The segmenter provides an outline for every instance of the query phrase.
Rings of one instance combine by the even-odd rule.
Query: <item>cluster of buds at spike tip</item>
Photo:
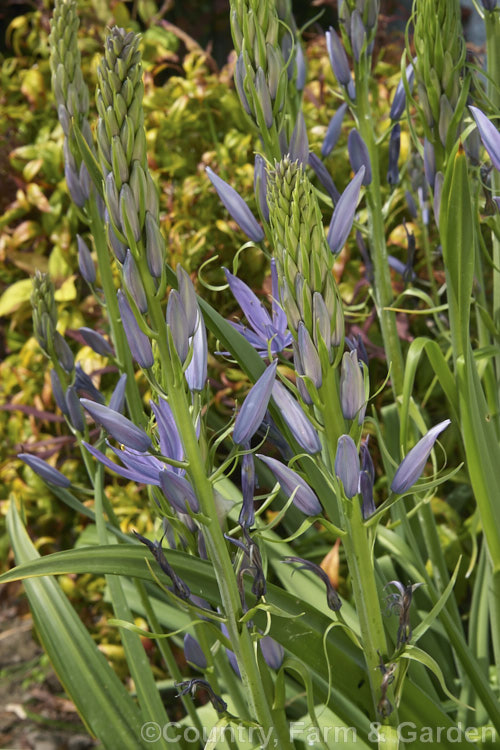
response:
[[[59,364],[65,372],[70,373],[74,367],[74,357],[69,346],[61,334],[56,330],[57,322],[57,309],[53,284],[48,274],[37,271],[32,281],[31,304],[32,308],[34,336],[46,356]]]
[[[281,304],[287,316],[289,328],[294,338],[295,363],[302,395],[306,396],[303,386],[303,377],[316,389],[321,385],[322,373],[334,359],[334,350],[341,341],[343,325],[342,309],[332,271],[333,257],[325,236],[320,209],[311,184],[301,164],[286,157],[274,166],[268,180],[268,199],[270,222],[275,243],[275,255],[278,273]]]
[[[461,80],[466,51],[461,22],[460,0],[417,0],[415,4],[415,19],[414,40],[416,55],[414,62],[416,89],[419,111],[425,134],[436,151],[437,168],[442,169],[444,159],[449,146],[453,146],[457,132],[457,127],[464,110],[467,91]],[[453,132],[449,131],[453,120],[457,123]]]
[[[89,101],[88,89],[83,79],[77,40],[77,33],[79,25],[76,0],[56,0],[53,15],[50,22],[51,28],[49,39],[51,55],[50,60],[52,87],[56,100],[59,120],[64,132],[65,175],[70,195],[77,206],[82,207],[90,195],[90,178],[86,167],[81,158],[72,127],[73,117],[89,147],[93,151],[93,142],[90,126],[88,121]]]
[[[140,294],[140,270],[134,266],[127,253],[136,261],[145,253],[148,271],[155,280],[161,277],[164,269],[165,243],[159,228],[159,202],[157,190],[147,166],[146,139],[144,128],[142,67],[138,35],[115,27],[110,32],[105,42],[105,51],[98,68],[98,82],[96,101],[99,116],[97,131],[99,158],[104,180],[104,195],[110,247],[121,264],[128,265],[125,282],[131,295]]]
[[[380,5],[380,0],[339,0],[339,18],[342,35],[348,49],[352,54],[356,62],[360,61],[362,55],[366,53],[372,55]]]
[[[283,1],[278,3],[273,0],[264,3],[257,0],[231,0],[231,29],[237,57],[235,72],[235,84],[243,107],[262,133],[276,125],[279,133],[288,99],[303,89],[305,82],[305,62],[289,3]]]

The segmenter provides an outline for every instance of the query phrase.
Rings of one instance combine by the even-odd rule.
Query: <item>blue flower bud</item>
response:
[[[272,396],[280,412],[282,417],[288,426],[294,438],[305,451],[311,454],[317,453],[321,451],[321,444],[317,432],[307,417],[300,405],[287,388],[278,382],[275,382],[272,391]]]
[[[254,173],[254,191],[257,202],[259,206],[261,215],[264,221],[269,222],[269,209],[267,201],[267,184],[268,178],[265,159],[260,154],[256,154],[255,158]]]
[[[489,155],[495,169],[500,170],[500,133],[497,129],[484,113],[476,107],[470,106],[469,108],[475,120],[481,139],[486,150]]]
[[[291,138],[290,142],[289,151],[291,161],[296,161],[305,166],[308,161],[309,147],[308,142],[307,131],[304,118],[302,111],[299,111]]]
[[[362,369],[358,361],[357,350],[349,352],[345,352],[342,359],[341,375],[340,380],[340,398],[343,415],[345,419],[351,420],[357,417],[359,426],[363,423],[366,407],[366,402],[364,380]]]
[[[60,472],[38,457],[30,454],[20,453],[17,457],[30,467],[33,471],[45,481],[56,486],[66,488],[70,486],[70,480]]]
[[[54,351],[61,366],[67,373],[71,373],[74,367],[74,357],[68,344],[61,334],[56,330],[53,335],[53,341]]]
[[[165,260],[165,241],[156,220],[150,212],[146,211],[145,219],[146,237],[146,255],[149,271],[154,278],[161,278]]]
[[[396,123],[391,132],[388,151],[389,155],[389,162],[387,176],[387,180],[390,186],[396,185],[399,180],[399,176],[398,163],[400,151],[400,132],[401,132],[399,123]]]
[[[295,84],[296,88],[299,92],[303,90],[305,86],[307,71],[306,67],[306,63],[304,54],[301,43],[297,41],[296,44],[295,61],[296,73],[296,77]]]
[[[141,236],[141,230],[139,222],[138,207],[135,197],[128,183],[126,183],[121,186],[119,201],[119,209],[120,223],[119,225],[127,238],[129,245],[138,242]]]
[[[368,438],[367,441],[361,444],[360,448],[361,464],[361,470],[367,473],[373,485],[375,478],[375,470],[373,462],[368,446]]]
[[[87,196],[83,186],[81,185],[79,173],[73,169],[69,162],[66,161],[64,171],[68,190],[72,199],[76,206],[83,207],[87,198]]]
[[[271,128],[273,123],[273,117],[271,97],[263,69],[259,66],[256,73],[255,80],[255,86],[260,106],[261,106],[265,124],[267,128]]]
[[[351,166],[354,172],[358,173],[362,166],[365,170],[362,184],[366,186],[370,184],[372,179],[371,164],[368,150],[366,145],[360,134],[356,129],[352,129],[349,134],[348,139],[348,150]]]
[[[398,83],[390,111],[390,117],[393,122],[397,121],[401,118],[406,106],[406,94],[402,78]],[[415,73],[413,63],[410,63],[406,68],[405,74],[410,92],[412,92],[414,83],[414,75]]]
[[[118,381],[112,394],[108,405],[110,409],[118,412],[123,413],[123,411],[125,400],[125,394],[127,379],[127,374],[122,374]]]
[[[81,397],[87,397],[94,401],[102,403],[104,402],[104,398],[97,388],[95,387],[93,382],[89,375],[85,373],[80,364],[78,363],[75,369],[75,376],[74,387]]]
[[[105,214],[105,220],[107,224],[107,234],[108,240],[110,247],[118,261],[123,264],[126,254],[127,248],[125,244],[117,237],[109,220],[109,213],[107,208]]]
[[[187,633],[184,638],[184,653],[185,657],[188,662],[201,670],[205,670],[207,667],[207,661],[203,651],[198,641],[194,637]]]
[[[181,363],[184,363],[187,357],[189,349],[188,330],[188,326],[183,306],[178,291],[172,290],[169,296],[166,314],[166,322],[170,329],[176,351]]]
[[[497,5],[497,0],[481,0],[483,6],[487,11],[492,12],[494,11]]]
[[[234,78],[236,89],[242,105],[245,111],[248,115],[252,114],[244,86],[244,81],[246,73],[245,63],[243,53],[240,53],[236,62]]]
[[[333,213],[328,232],[327,239],[329,246],[333,254],[338,254],[342,249],[351,230],[355,212],[358,205],[361,186],[363,182],[365,169],[363,165],[342,194],[337,204]]]
[[[52,369],[50,372],[50,376],[51,380],[53,396],[57,405],[63,414],[68,415],[68,410],[63,389],[58,375],[56,370]]]
[[[266,369],[250,390],[236,418],[233,433],[233,439],[236,444],[243,445],[247,445],[259,427],[265,415],[275,379],[278,361],[274,360]]]
[[[150,341],[146,334],[141,330],[132,310],[122,290],[118,290],[117,294],[120,313],[122,323],[132,355],[139,365],[145,369],[152,367],[154,359]]]
[[[141,313],[146,314],[148,307],[146,294],[139,270],[130,250],[127,250],[125,260],[123,266],[123,272],[124,282],[130,295]]]
[[[323,186],[331,198],[334,206],[340,198],[340,194],[329,172],[319,157],[311,151],[308,158],[309,166],[312,168]]]
[[[112,222],[119,231],[122,228],[120,216],[119,196],[114,177],[112,172],[110,172],[105,179],[104,186],[104,197],[107,209]]]
[[[347,108],[347,103],[342,103],[335,114],[331,119],[321,148],[321,154],[323,158],[326,158],[331,152],[336,145],[340,136],[343,121]]]
[[[343,86],[347,87],[351,83],[352,79],[347,56],[341,41],[334,29],[331,27],[326,33],[326,43],[332,69],[338,82]]]
[[[80,403],[96,422],[102,426],[108,433],[120,443],[139,452],[145,452],[149,450],[152,444],[149,436],[140,428],[135,425],[128,419],[118,412],[102,404],[96,403],[87,399],[80,399]]]
[[[257,243],[263,241],[265,234],[247,205],[241,196],[229,185],[211,170],[210,167],[206,167],[206,171],[220,198],[225,207],[242,230],[252,241]]]
[[[373,495],[373,482],[367,471],[361,471],[359,477],[359,490],[362,500],[362,511],[363,519],[366,520],[373,515],[376,511]]]
[[[159,476],[161,488],[167,499],[179,512],[188,514],[190,511],[195,513],[199,512],[199,502],[190,483],[182,476],[172,471],[164,469],[160,472]]]
[[[434,184],[436,171],[435,156],[434,148],[431,142],[425,137],[424,142],[424,170],[426,179],[430,187],[433,188]]]
[[[366,31],[364,26],[362,17],[358,9],[355,9],[352,14],[351,19],[351,45],[354,58],[357,62],[359,62],[363,48],[366,42]]]
[[[127,182],[129,179],[129,171],[127,159],[120,139],[118,135],[113,135],[111,145],[112,164],[115,181],[118,189],[120,189],[123,183]]]
[[[275,670],[280,669],[284,658],[284,647],[276,641],[270,636],[263,636],[259,642],[264,660],[269,667]]]
[[[409,490],[419,478],[423,472],[429,456],[439,435],[452,421],[447,419],[430,429],[409,452],[398,467],[391,484],[391,491],[397,494],[402,494]]]
[[[145,210],[150,213],[152,217],[156,220],[159,214],[159,202],[158,189],[148,169],[146,172],[146,182],[145,205]]]
[[[293,502],[296,507],[308,516],[314,516],[319,515],[322,511],[321,505],[316,495],[306,482],[294,471],[277,460],[261,454],[257,454],[257,457],[261,459],[272,471],[285,494],[290,498],[295,491],[293,498]]]
[[[193,352],[191,360],[185,371],[186,380],[190,391],[202,391],[205,387],[207,376],[207,362],[208,352],[206,330],[204,321],[201,313],[198,313],[198,322],[194,334],[189,340],[189,345],[193,347]]]
[[[69,416],[69,420],[74,429],[78,432],[83,433],[85,429],[85,424],[83,412],[81,408],[76,389],[74,386],[69,386],[66,392],[66,399],[67,411]]]
[[[79,332],[86,344],[97,353],[103,356],[113,356],[114,353],[112,348],[108,341],[99,333],[87,327],[80,327]]]
[[[78,260],[80,272],[84,280],[91,285],[95,283],[96,279],[96,272],[89,248],[81,236],[77,234],[78,256]]]
[[[345,494],[347,498],[351,499],[358,494],[360,469],[358,452],[355,443],[349,435],[342,435],[338,441],[335,463],[335,474],[342,483]]]
[[[304,324],[300,322],[298,328],[298,348],[305,376],[310,378],[313,384],[316,388],[320,388],[322,383],[322,375],[321,364],[317,350]]]
[[[186,271],[179,264],[176,268],[176,272],[178,283],[178,290],[182,306],[185,314],[189,336],[192,336],[197,328],[200,314],[194,287],[190,278]]]

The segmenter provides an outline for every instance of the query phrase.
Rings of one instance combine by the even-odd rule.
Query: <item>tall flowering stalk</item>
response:
[[[83,210],[85,219],[90,225],[97,255],[99,274],[106,301],[112,339],[117,356],[127,375],[127,402],[136,420],[142,422],[144,418],[129,349],[124,332],[120,325],[120,315],[114,289],[112,270],[109,260],[105,231],[102,219],[103,207],[101,196],[101,173],[96,177],[95,147],[88,119],[89,99],[88,89],[83,79],[80,54],[77,41],[79,22],[76,10],[76,0],[56,0],[50,36],[52,83],[58,109],[58,114],[64,133],[64,147],[65,173],[69,191],[76,205]],[[80,242],[79,252],[80,262],[86,270],[85,275],[93,284],[95,271],[90,262],[88,248],[82,247]],[[92,163],[92,178],[98,182],[93,190],[88,167]]]

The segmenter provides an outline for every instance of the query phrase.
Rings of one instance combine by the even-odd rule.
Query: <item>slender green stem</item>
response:
[[[387,359],[391,366],[391,377],[393,392],[396,397],[400,396],[403,390],[404,376],[404,366],[399,337],[397,330],[395,313],[387,309],[392,305],[393,296],[383,220],[380,181],[380,171],[378,153],[369,98],[369,71],[367,58],[362,56],[356,68],[356,111],[360,133],[367,147],[371,164],[372,180],[365,191],[370,223],[369,232],[372,242],[372,258],[374,270],[374,293]]]
[[[387,642],[383,623],[375,577],[371,544],[368,531],[364,525],[358,500],[354,498],[346,507],[347,533],[343,540],[344,547],[349,568],[360,626],[363,644],[363,648],[374,705],[376,712],[381,696],[381,684],[382,676],[378,668],[382,657],[385,661],[388,656]],[[390,716],[390,724],[397,724],[397,712],[395,709]]]
[[[189,464],[188,472],[204,515],[212,521],[203,528],[208,554],[214,568],[227,621],[228,633],[236,655],[252,713],[266,731],[272,731],[284,750],[291,747],[289,737],[281,732],[274,722],[265,695],[252,641],[246,625],[240,625],[241,603],[233,568],[224,537],[218,521],[213,489],[207,474],[186,395],[184,382],[177,377],[168,347],[168,332],[164,315],[154,289],[153,284],[142,259],[139,265],[148,300],[148,308],[152,323],[157,333],[157,341],[160,358],[162,379],[183,445],[185,457]]]
[[[355,604],[359,620],[363,644],[363,648],[376,717],[381,696],[381,684],[382,676],[379,670],[381,658],[385,660],[388,656],[387,642],[382,617],[376,582],[371,539],[369,530],[364,525],[358,498],[354,497],[351,501],[340,502],[341,525],[347,533],[342,539],[352,585]],[[324,408],[325,430],[330,453],[330,466],[334,465],[339,429],[344,430],[338,423],[337,409],[332,395],[336,388],[331,388]],[[393,725],[397,724],[397,711],[393,710],[389,718],[389,723]],[[393,705],[393,696],[390,686],[386,695]]]

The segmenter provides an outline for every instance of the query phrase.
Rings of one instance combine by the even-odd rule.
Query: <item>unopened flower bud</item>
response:
[[[342,483],[345,494],[347,498],[351,499],[358,493],[360,468],[358,452],[355,443],[349,435],[342,435],[338,441],[335,463],[335,473]]]

